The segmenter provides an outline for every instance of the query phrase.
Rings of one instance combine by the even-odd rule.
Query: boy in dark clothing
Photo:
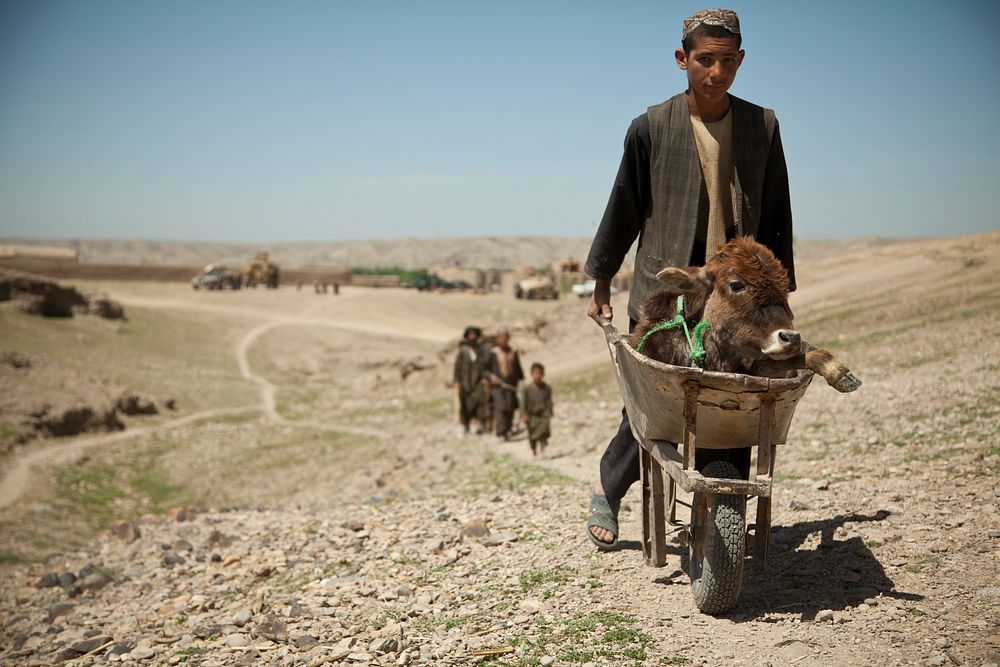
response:
[[[486,368],[486,375],[491,387],[491,395],[496,436],[505,441],[511,439],[513,415],[518,406],[517,393],[518,384],[524,377],[518,352],[509,346],[510,336],[506,328],[499,330],[495,337],[496,343],[491,352]]]
[[[551,387],[544,382],[544,366],[537,362],[532,364],[530,371],[532,383],[526,386],[522,393],[522,418],[528,429],[529,441],[535,458],[542,458],[550,435],[550,421],[554,413],[553,408]]]
[[[720,244],[738,236],[751,236],[772,250],[789,273],[789,292],[795,289],[791,208],[786,164],[775,112],[728,94],[745,55],[737,13],[723,8],[697,12],[682,22],[681,47],[674,52],[676,63],[686,76],[686,90],[655,106],[634,120],[626,136],[623,157],[605,213],[588,256],[585,272],[596,280],[588,315],[600,324],[613,318],[610,302],[611,281],[631,246],[636,243],[635,269],[628,309],[629,331],[640,318],[640,304],[657,287],[656,272],[667,266],[701,266],[713,255]],[[632,484],[640,479],[640,449],[624,410],[621,425],[603,454],[590,505],[587,536],[601,549],[611,549],[617,541],[619,504]],[[739,469],[749,469],[749,448],[730,450],[701,450],[695,466],[702,470],[707,455],[729,457]]]
[[[485,360],[479,343],[482,333],[478,327],[470,326],[465,329],[454,364],[453,384],[456,388],[459,405],[460,420],[467,435],[470,431],[470,425],[473,420],[479,421],[477,432],[482,434],[484,426],[486,407],[481,382]]]

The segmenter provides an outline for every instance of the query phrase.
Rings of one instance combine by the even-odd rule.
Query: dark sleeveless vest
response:
[[[647,110],[651,137],[650,175],[651,181],[651,209],[639,237],[635,263],[635,269],[628,310],[631,318],[638,320],[642,301],[656,286],[655,274],[667,266],[686,266],[690,263],[698,223],[703,179],[691,123],[687,95],[682,93]],[[739,235],[758,236],[764,176],[776,125],[774,112],[730,95],[731,104],[736,195],[735,227],[727,230],[727,239]]]

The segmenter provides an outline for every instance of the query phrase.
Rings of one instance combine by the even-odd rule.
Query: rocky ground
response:
[[[110,529],[0,570],[0,659],[6,664],[292,664],[723,665],[986,665],[1000,663],[1000,541],[997,431],[1000,426],[1000,309],[1000,236],[901,247],[802,266],[794,308],[803,334],[839,354],[866,382],[857,394],[841,395],[815,382],[798,408],[788,444],[778,450],[771,558],[766,572],[750,572],[738,607],[718,617],[699,614],[690,596],[686,549],[672,541],[666,568],[648,568],[641,557],[638,488],[625,499],[620,547],[609,553],[597,553],[582,534],[590,481],[605,440],[616,426],[617,390],[595,326],[576,329],[565,316],[580,304],[557,305],[547,338],[522,336],[526,358],[552,361],[557,416],[551,449],[543,462],[531,461],[525,440],[501,444],[486,436],[464,438],[450,421],[449,396],[436,382],[375,380],[376,367],[349,391],[371,391],[372,412],[343,408],[344,395],[313,390],[337,381],[326,369],[339,347],[323,348],[304,329],[292,352],[263,330],[245,342],[243,358],[263,402],[240,419],[177,426],[171,439],[197,443],[201,451],[178,444],[163,461],[151,457],[129,475],[163,466],[164,484],[205,478],[183,506],[144,514],[126,495],[103,507]],[[30,488],[47,489],[40,472],[19,500],[3,510],[4,528],[32,541],[74,516]],[[130,453],[126,441],[92,446],[84,458],[67,461],[78,500],[103,479],[96,474]],[[426,344],[395,350],[401,360],[439,348],[428,323]],[[236,439],[255,449],[208,451],[203,445]],[[371,432],[330,446],[337,436],[334,425]],[[448,301],[432,315],[447,320],[462,301]],[[352,326],[350,300],[338,304],[343,326]],[[160,435],[130,445],[162,449]],[[301,464],[280,459],[315,452]],[[271,475],[251,468],[262,456]],[[567,339],[578,341],[575,355],[564,350]]]

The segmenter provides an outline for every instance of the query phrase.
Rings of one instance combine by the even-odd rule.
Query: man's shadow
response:
[[[868,546],[858,536],[845,540],[834,540],[834,534],[846,523],[860,523],[883,520],[890,514],[883,510],[871,515],[855,514],[785,526],[773,526],[766,570],[759,570],[753,560],[747,562],[741,599],[737,606],[724,616],[738,622],[754,620],[773,612],[798,613],[803,620],[813,620],[820,610],[843,610],[880,595],[896,599],[915,600],[924,599],[921,595],[895,591],[895,585]],[[812,549],[799,549],[809,536],[820,533],[819,545]],[[681,554],[681,566],[686,573],[691,571],[686,547]],[[676,584],[675,574],[655,580],[662,584]],[[752,552],[752,536],[748,541],[748,551]]]

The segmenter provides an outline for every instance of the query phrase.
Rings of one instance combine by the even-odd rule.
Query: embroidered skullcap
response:
[[[708,9],[697,12],[684,20],[682,31],[682,41],[686,39],[689,35],[701,25],[716,26],[721,27],[734,34],[740,34],[739,18],[735,11],[725,9]]]

